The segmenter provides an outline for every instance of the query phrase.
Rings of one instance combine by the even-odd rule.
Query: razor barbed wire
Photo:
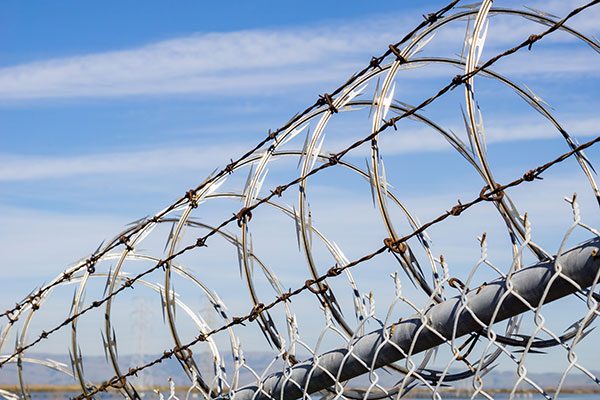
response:
[[[268,195],[252,206],[242,208],[230,218],[224,221],[204,236],[197,239],[196,243],[185,247],[161,261],[153,268],[148,270],[141,274],[140,278],[160,268],[165,268],[170,261],[195,248],[204,247],[208,238],[214,235],[221,229],[233,222],[241,223],[254,209],[276,196],[280,196],[285,190],[302,182],[321,171],[336,165],[345,155],[363,144],[372,140],[380,133],[391,127],[397,129],[396,124],[402,119],[409,117],[425,107],[452,89],[457,87],[502,58],[512,54],[523,48],[528,47],[565,24],[568,20],[582,11],[598,3],[599,0],[595,0],[570,12],[566,17],[552,25],[549,29],[537,35],[532,35],[519,44],[493,57],[469,73],[455,76],[452,81],[441,89],[435,94],[414,107],[397,116],[385,121],[379,129],[364,138],[353,143],[343,150],[331,155],[329,161],[311,170],[299,177],[283,185],[279,186]],[[197,207],[197,190],[190,190],[185,197],[191,204],[192,209]],[[85,267],[90,273],[94,272],[93,260],[98,256],[91,256],[89,265],[86,261]],[[128,239],[123,235],[119,235],[118,244],[125,245],[129,249]],[[137,279],[133,279],[123,287],[128,287]],[[331,104],[329,110],[334,111],[337,106]],[[397,60],[402,63],[406,62],[402,56]],[[73,321],[70,317],[62,326]],[[41,339],[45,339],[48,334],[42,334]],[[89,307],[86,311],[82,312],[79,316],[83,314],[93,307]],[[47,333],[57,331],[52,329]],[[5,362],[0,362],[1,367]],[[15,321],[12,317],[9,321]]]
[[[254,306],[250,313],[243,316],[233,318],[232,322],[198,336],[193,340],[182,346],[165,351],[163,355],[143,365],[131,369],[121,377],[114,377],[102,384],[86,395],[79,396],[74,399],[81,400],[112,387],[118,387],[124,377],[129,377],[187,350],[197,343],[206,341],[209,337],[232,327],[256,320],[262,312],[266,311],[306,291],[317,293],[324,289],[315,289],[315,285],[322,283],[328,278],[335,278],[346,270],[368,261],[385,252],[406,252],[405,242],[423,232],[430,227],[439,223],[452,216],[458,216],[475,205],[487,201],[496,201],[494,196],[501,195],[507,189],[515,187],[525,182],[531,182],[539,178],[542,173],[554,165],[567,159],[577,152],[585,149],[600,142],[600,135],[594,139],[580,145],[574,150],[564,153],[553,160],[526,172],[520,177],[491,191],[486,187],[472,200],[464,203],[459,201],[448,210],[423,225],[417,230],[413,231],[396,241],[385,239],[383,246],[365,255],[342,266],[335,265],[328,269],[326,273],[315,279],[308,280],[301,286],[285,293],[266,305],[262,304],[258,307]],[[462,290],[466,288],[463,283]]]
[[[239,214],[237,216],[239,219]],[[234,220],[229,220],[232,221]],[[522,45],[521,47],[523,47]],[[389,124],[388,126],[390,126]],[[399,119],[399,118],[398,117],[398,119]],[[385,128],[384,127],[384,129],[385,129]]]
[[[297,128],[305,121],[315,117],[323,111],[327,117],[337,113],[342,109],[350,104],[356,104],[360,102],[352,102],[353,97],[357,95],[355,88],[363,82],[357,78],[364,75],[370,79],[378,73],[385,70],[392,70],[401,65],[408,65],[412,60],[395,46],[391,45],[382,60],[364,69],[364,71],[354,76],[337,93],[344,92],[342,96],[334,98],[336,91],[329,95],[323,95],[315,105],[306,110],[299,116],[294,118],[275,134],[270,133],[266,139],[254,149],[243,156],[237,161],[230,164],[216,176],[212,176],[195,190],[191,190],[181,199],[151,219],[147,219],[130,229],[130,233],[120,235],[99,253],[100,248],[85,262],[66,272],[57,280],[45,287],[50,289],[60,284],[59,280],[68,281],[74,276],[76,272],[85,268],[87,271],[83,277],[84,281],[95,272],[95,264],[113,249],[121,245],[125,247],[118,265],[114,273],[110,272],[107,276],[107,288],[110,281],[109,294],[100,300],[95,301],[88,307],[80,309],[79,304],[80,300],[74,301],[77,305],[70,317],[59,326],[51,330],[43,332],[39,338],[27,345],[20,345],[18,342],[16,352],[0,361],[0,366],[7,363],[47,337],[48,335],[69,324],[73,324],[73,330],[75,330],[75,323],[79,317],[91,310],[99,307],[105,303],[109,306],[112,299],[129,287],[133,287],[134,283],[160,268],[164,268],[166,276],[164,289],[157,289],[166,302],[166,309],[169,319],[169,324],[173,324],[172,307],[174,301],[171,295],[174,291],[169,283],[170,277],[170,270],[174,267],[172,262],[185,253],[197,247],[204,247],[208,238],[217,234],[222,234],[222,228],[236,221],[242,230],[242,241],[234,240],[236,247],[244,253],[242,257],[247,279],[250,280],[247,262],[249,257],[253,257],[252,251],[248,251],[246,235],[247,229],[247,223],[252,217],[252,213],[259,205],[267,204],[276,197],[280,197],[290,187],[300,184],[301,193],[299,198],[300,212],[293,211],[293,219],[302,225],[301,233],[303,241],[307,241],[305,228],[306,222],[303,207],[304,202],[305,182],[310,177],[325,169],[342,163],[341,158],[354,149],[367,142],[374,140],[378,134],[391,127],[397,128],[396,124],[402,119],[419,115],[416,113],[449,91],[465,83],[467,87],[468,98],[472,96],[470,79],[479,73],[488,74],[495,74],[485,69],[500,59],[516,52],[525,47],[529,47],[550,33],[564,26],[567,20],[587,8],[598,2],[594,1],[571,12],[562,20],[552,22],[549,29],[538,35],[532,35],[518,45],[490,59],[479,67],[474,67],[476,63],[468,62],[470,58],[463,65],[471,64],[465,74],[456,76],[449,84],[444,87],[435,95],[429,98],[415,107],[405,107],[401,114],[388,120],[381,118],[381,125],[377,128],[373,129],[373,133],[365,138],[358,141],[341,151],[328,156],[320,154],[320,146],[317,142],[319,136],[315,132],[309,146],[307,146],[309,136],[307,133],[304,149],[298,153],[301,162],[304,155],[304,165],[302,175],[287,184],[278,186],[267,196],[259,198],[258,193],[262,185],[260,168],[264,168],[270,157],[276,153],[277,146],[285,142],[285,137],[281,139],[276,136],[281,132],[293,136],[298,134]],[[230,174],[245,160],[249,158],[270,140],[274,140],[275,144],[270,147],[262,156],[258,156],[254,161],[261,164],[252,178],[249,173],[247,186],[244,190],[245,205],[234,216],[215,226],[209,228],[208,234],[197,238],[194,243],[175,251],[180,235],[180,228],[186,224],[191,210],[197,208],[200,202],[212,195],[212,191],[219,185],[220,175],[225,177]],[[165,215],[186,204],[188,204],[183,216],[179,218],[179,223],[173,239],[168,238],[171,243],[168,257],[157,260],[155,266],[135,276],[122,278],[118,270],[128,255],[132,253],[139,239],[148,233],[145,232],[147,226],[160,223]],[[266,308],[258,301],[249,282],[249,287],[254,305],[252,312],[242,319],[239,323],[219,328],[219,332],[240,324],[248,320],[252,321],[256,320],[277,348],[281,348],[282,344],[278,342],[278,333],[269,329],[269,320],[263,319],[263,312],[272,307]],[[329,311],[336,314],[336,308],[330,297],[327,296],[329,289],[323,282],[327,275],[318,276],[310,258],[310,252],[304,244],[312,271],[313,278],[306,282],[301,292],[309,290],[318,295],[322,304],[326,306]],[[485,200],[501,203],[503,189],[487,176],[488,183],[481,192],[479,200],[463,209],[463,204],[459,203],[450,210],[447,215],[435,223],[442,221],[451,215],[460,215],[464,210],[472,205]],[[411,235],[407,238],[396,236],[390,227],[390,237],[385,245],[377,254],[389,249],[403,256],[407,251],[405,241],[424,232],[430,225],[426,224],[415,229]],[[565,130],[559,128],[572,150],[567,154],[571,155],[575,154],[592,185],[594,192],[598,195],[597,187],[587,168],[585,157],[580,151],[598,140],[598,138],[583,147],[575,145]],[[9,319],[9,327],[17,321],[22,309],[26,308],[28,300],[32,311],[37,311],[38,303],[43,298],[42,292],[35,292],[22,306],[17,305],[13,311],[7,311],[6,315]],[[432,295],[434,292],[422,278],[422,271],[419,275],[420,267],[409,261],[399,259],[400,264],[409,271],[410,279],[416,279],[421,287],[427,295]],[[480,173],[487,168],[484,157],[478,154],[482,168],[478,167],[477,163],[459,142],[454,142],[455,147],[459,150]],[[117,380],[110,385],[115,387],[122,383],[121,388],[130,396],[136,392],[123,378],[132,375],[119,373],[115,361],[113,366],[117,372]],[[374,184],[370,181],[371,191],[374,187],[379,198],[383,187],[385,189],[385,196],[389,195],[387,184],[380,184],[379,180],[384,176],[373,168],[374,176],[368,173],[369,178],[375,180]],[[441,20],[439,16],[434,18],[439,12],[428,16],[423,23],[400,43],[407,41],[420,29],[429,24],[432,30],[436,23],[440,24],[445,18]],[[379,99],[372,101],[371,105],[379,110],[385,107],[393,109],[400,109],[400,107],[386,104],[387,91],[382,88]],[[177,355],[192,346],[185,347],[181,346],[174,327],[171,327],[176,345],[170,356]],[[530,240],[526,240],[526,245],[543,260],[549,256]],[[390,66],[382,66],[380,62],[386,57],[392,54],[397,58]],[[537,175],[531,172],[523,176],[517,185],[525,181],[533,180]],[[107,341],[111,343],[110,328],[109,309],[107,307]],[[202,391],[210,394],[210,389],[202,380],[196,379]],[[544,110],[539,101],[522,91],[521,93],[537,106]],[[334,319],[349,333],[349,328],[344,326],[343,319],[338,315],[334,315]],[[533,13],[528,15],[543,20],[549,25],[548,18],[538,13]],[[313,169],[314,161],[308,160],[318,158],[325,160],[323,164]],[[507,224],[509,230],[520,225],[513,221]],[[124,283],[115,290],[115,282],[124,279]],[[185,369],[194,372],[196,367],[192,365],[186,365]],[[483,15],[484,5],[476,12],[477,16]],[[86,386],[82,383],[83,395],[88,395]],[[186,364],[190,358],[184,355],[177,358],[183,358]],[[457,3],[453,2],[440,15],[444,13]],[[311,115],[312,109],[321,107],[320,112],[315,112]],[[524,239],[524,231],[517,229],[519,235]],[[504,209],[507,218],[511,220],[511,214]],[[596,46],[595,42],[588,40],[588,45]],[[308,222],[309,231],[313,232],[313,226]],[[497,337],[499,341],[506,341],[509,339]],[[113,346],[109,345],[109,350],[112,356]],[[282,301],[285,303],[285,295],[281,295]],[[487,7],[486,13],[494,10]],[[321,131],[326,123],[320,124]],[[347,269],[339,271],[332,271],[338,274]],[[568,28],[569,33],[576,32]],[[205,341],[210,336],[203,336]],[[310,221],[310,210],[307,215]],[[100,255],[103,250],[107,250],[104,254]],[[371,148],[377,147],[375,142]],[[379,118],[373,120],[379,123]],[[474,143],[478,143],[476,137]],[[483,174],[489,175],[489,171]],[[384,216],[386,223],[388,218]],[[81,375],[80,370],[76,374]],[[308,118],[303,120],[304,115]],[[558,338],[557,343],[562,341]],[[79,355],[75,354],[76,360]],[[80,365],[79,361],[74,364]],[[419,239],[426,240],[420,236]],[[371,71],[371,76],[367,73]],[[319,125],[315,131],[319,130]],[[5,338],[7,333],[2,336]],[[388,77],[392,76],[391,72]]]
[[[315,109],[323,105],[325,99],[340,93],[354,81],[365,74],[371,69],[378,68],[381,62],[393,52],[389,49],[380,56],[372,58],[368,66],[353,76],[345,83],[333,91],[320,97],[315,103],[296,115],[289,121],[281,127],[273,131],[269,131],[268,135],[250,150],[236,160],[232,160],[228,165],[217,173],[213,172],[207,179],[199,184],[196,188],[192,189],[169,206],[151,218],[144,218],[145,220],[134,226],[131,232],[124,232],[101,250],[102,244],[89,259],[74,268],[59,281],[54,282],[35,291],[35,294],[29,294],[25,299],[18,303],[12,308],[0,313],[0,317],[7,317],[10,323],[15,319],[13,314],[28,304],[35,303],[37,299],[47,291],[67,280],[71,274],[85,268],[92,268],[96,260],[120,245],[125,244],[136,233],[165,215],[179,206],[191,201],[188,193],[198,191],[215,182],[220,178],[231,173],[235,166],[249,157],[268,143],[276,140],[277,136],[295,122]],[[436,12],[428,14],[426,18],[401,40],[392,46],[396,47],[406,42],[417,32],[429,24],[433,24],[460,1],[454,0]]]
[[[380,62],[373,66],[373,59],[371,64],[339,88],[332,92],[332,95],[326,94],[319,99],[314,105],[308,108],[279,129],[271,133],[251,150],[243,155],[236,161],[229,164],[222,171],[206,180],[194,189],[187,192],[185,196],[176,201],[168,207],[151,218],[147,218],[139,224],[135,225],[130,231],[123,232],[101,251],[97,249],[89,259],[66,272],[58,279],[27,296],[25,300],[19,303],[13,308],[1,313],[0,317],[7,317],[11,325],[19,319],[14,314],[27,304],[35,303],[44,292],[68,280],[76,272],[82,269],[93,270],[95,262],[110,251],[121,245],[126,245],[134,235],[151,223],[155,223],[163,216],[186,202],[194,203],[193,195],[208,185],[215,182],[226,173],[231,173],[236,166],[270,141],[275,139],[278,134],[293,125],[294,121],[309,113],[313,109],[324,103],[331,102],[332,96],[338,93],[372,68],[380,68]],[[450,84],[441,89],[437,94],[429,98],[411,110],[407,110],[403,114],[384,122],[380,129],[362,140],[356,142],[351,146],[340,152],[332,155],[333,164],[323,166],[308,174],[304,178],[309,177],[314,174],[333,165],[347,153],[376,136],[390,127],[396,128],[396,123],[403,118],[409,117],[447,92],[467,81],[500,59],[525,47],[529,47],[547,35],[563,26],[567,20],[593,5],[597,4],[596,0],[574,10],[562,20],[554,24],[547,30],[540,34],[530,36],[520,44],[492,58],[469,73],[455,76]],[[382,60],[391,54],[399,56],[397,46],[404,43],[425,25],[439,20],[443,14],[458,2],[454,1],[434,14],[428,14],[428,18],[398,43],[389,46],[388,51],[378,58]],[[293,186],[299,182],[292,182],[274,189],[275,194],[279,195],[284,187]],[[400,55],[399,61],[403,64],[410,61]],[[245,210],[241,210],[236,215],[237,219],[244,216],[239,213]],[[228,224],[235,220],[231,219],[223,223]],[[435,14],[435,18],[430,16]]]
[[[85,268],[92,268],[97,259],[131,239],[133,235],[143,229],[149,224],[154,223],[159,219],[182,204],[190,201],[188,193],[197,192],[232,171],[234,167],[271,141],[275,141],[277,136],[314,109],[320,107],[326,100],[340,93],[347,87],[370,71],[381,69],[381,62],[390,55],[398,53],[397,47],[405,43],[419,31],[428,25],[433,25],[437,22],[443,20],[451,21],[474,13],[473,10],[456,14],[444,19],[444,14],[450,10],[457,4],[459,0],[454,0],[438,11],[425,15],[424,21],[407,34],[398,42],[389,46],[388,50],[378,57],[373,57],[368,66],[352,76],[342,85],[328,94],[322,96],[313,104],[295,116],[281,127],[273,131],[269,131],[268,135],[251,150],[247,152],[235,161],[231,161],[226,167],[217,173],[213,172],[206,180],[164,209],[150,218],[146,217],[139,221],[134,221],[135,226],[123,232],[102,249],[102,243],[91,257],[73,268],[58,279],[49,284],[38,289],[28,295],[25,299],[18,303],[12,308],[0,313],[0,317],[7,317],[10,324],[17,318],[14,314],[27,304],[35,303],[45,292],[68,280],[72,274]],[[542,14],[508,9],[498,9],[497,12],[506,13],[512,13],[530,18],[538,19],[544,23],[548,23],[552,20]],[[566,29],[591,45],[596,46],[595,42],[580,34],[568,28]],[[531,35],[525,45],[528,46],[542,38],[545,34],[541,36]],[[574,10],[574,15],[586,8],[597,3],[592,2],[587,5]],[[560,23],[556,24],[556,29],[563,28],[566,20],[574,16],[570,15]],[[466,75],[463,79],[469,79]],[[479,70],[472,74],[477,74]]]

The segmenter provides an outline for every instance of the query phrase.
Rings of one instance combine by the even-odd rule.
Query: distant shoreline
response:
[[[27,390],[32,393],[38,393],[45,392],[54,393],[81,392],[80,385],[27,385]],[[567,388],[561,389],[560,393],[565,394],[600,394],[600,388]],[[472,390],[458,389],[441,389],[439,392],[448,396],[459,397],[470,396],[473,392]],[[137,388],[139,392],[152,392],[157,389],[164,393],[169,393],[169,386],[155,386],[157,387]],[[428,390],[422,390],[416,389],[411,392],[411,397],[429,397],[432,393]],[[5,390],[13,392],[20,392],[20,385],[14,385],[0,384],[0,390]],[[497,389],[485,389],[486,392],[492,394],[499,394],[510,393],[512,389],[499,388]],[[534,390],[518,390],[514,393],[523,394],[539,394]],[[176,392],[187,392],[190,387],[182,386],[176,386]],[[555,391],[555,388],[548,387],[543,389],[547,392],[551,393]]]

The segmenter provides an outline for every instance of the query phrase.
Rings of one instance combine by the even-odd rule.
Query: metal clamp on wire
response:
[[[406,252],[407,250],[407,245],[403,242],[395,241],[391,238],[385,238],[383,242],[386,247],[391,251],[398,254],[402,254]]]
[[[480,192],[479,195],[480,198],[485,201],[501,201],[504,196],[504,191],[500,190],[496,192],[497,189],[492,190],[490,193],[486,193],[486,192],[491,189],[489,185],[485,185]]]
[[[401,65],[402,64],[407,63],[407,59],[403,56],[397,47],[391,44],[388,46],[391,53],[395,55],[398,62],[399,61]]]
[[[198,207],[198,202],[196,198],[196,191],[194,190],[189,190],[186,194],[185,196],[188,201],[190,205],[190,207],[194,209]]]
[[[252,218],[252,213],[249,207],[244,207],[236,214],[234,214],[236,219],[237,219],[237,223],[240,228],[243,224],[249,222]]]
[[[305,285],[309,291],[313,293],[318,295],[320,294],[324,294],[329,288],[327,284],[323,283],[319,286],[318,284],[316,288],[312,286],[317,282],[315,280],[311,279],[305,281]]]
[[[134,250],[133,245],[132,247],[129,243],[129,239],[127,236],[123,235],[122,234],[119,238],[119,243],[123,244],[125,246],[126,250],[131,252],[132,251]]]
[[[463,282],[459,279],[454,277],[452,277],[448,280],[448,284],[452,287],[457,289],[464,290],[465,286]]]
[[[182,360],[180,361],[186,362],[192,358],[192,350],[188,348],[184,348],[180,349],[177,349],[174,353],[177,359]]]
[[[323,105],[326,104],[329,106],[329,110],[334,113],[338,113],[338,109],[334,106],[333,100],[330,94],[326,93],[322,94],[324,95],[319,96],[319,104]]]
[[[259,303],[254,305],[249,316],[249,321],[251,322],[257,319],[261,312],[265,309],[265,305],[263,303]]]
[[[124,376],[120,376],[122,377],[118,377],[114,382],[111,382],[110,386],[116,389],[122,389],[125,387],[126,383],[126,379]]]
[[[288,361],[291,364],[289,365],[294,365],[298,363],[299,362],[294,355],[287,352],[284,352],[282,356],[283,359]]]

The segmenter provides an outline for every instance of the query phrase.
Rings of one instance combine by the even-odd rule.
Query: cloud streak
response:
[[[386,43],[395,42],[414,22],[402,18],[380,17],[361,22],[349,21],[336,24],[274,30],[254,30],[201,34],[158,42],[136,48],[33,62],[0,69],[0,97],[3,101],[52,98],[110,97],[142,95],[187,94],[223,95],[242,94],[319,82],[331,82],[351,73],[366,60],[374,49],[384,49]],[[528,36],[532,24],[519,24],[515,20],[493,19],[491,25],[494,34],[488,48],[496,48]],[[450,42],[456,54],[462,45],[464,27],[454,24],[444,30],[430,45],[436,48],[447,48]],[[581,71],[588,63],[581,63],[578,55],[576,63],[543,62],[544,72]],[[563,35],[550,38],[553,42],[568,39]],[[580,25],[588,28],[587,16]],[[516,66],[515,71],[524,70]]]
[[[205,171],[218,165],[228,158],[231,154],[242,153],[246,148],[245,146],[225,144],[200,147],[182,147],[130,152],[126,153],[122,152],[103,153],[86,155],[55,157],[0,155],[0,181],[18,181],[100,174],[130,173],[151,174],[161,170],[197,169]]]
[[[269,31],[263,30],[222,33],[212,33],[163,41],[134,49],[55,59],[0,69],[0,96],[12,99],[66,97],[94,97],[173,93],[224,93],[236,90],[256,90],[260,88],[320,81],[334,78],[340,72],[335,70],[345,64],[348,57],[391,40],[395,35],[391,32],[356,32],[348,27],[334,28],[319,27],[312,29]],[[305,69],[311,70],[319,63],[329,59],[335,60],[333,71],[307,74]]]
[[[115,152],[70,156],[57,156],[53,157],[0,154],[0,182],[13,182],[46,179],[57,179],[77,176],[127,174],[151,175],[158,172],[185,170],[209,171],[218,165],[223,165],[232,154],[243,154],[248,147],[240,142],[236,144],[229,143],[190,147],[174,147],[128,152]],[[387,134],[381,137],[382,150],[385,155],[393,155],[451,150],[450,145],[439,135],[428,128],[403,130],[392,138]],[[545,121],[525,121],[513,124],[510,128],[501,125],[495,128],[493,123],[487,124],[487,140],[488,144],[526,140],[544,140],[561,138],[558,132]],[[564,124],[574,136],[583,138],[597,135],[597,128],[600,124],[600,119],[591,117],[575,120]],[[348,144],[344,141],[333,139],[325,142],[324,146],[327,151],[338,151]],[[364,156],[368,153],[368,148],[363,146],[349,154],[349,157]],[[459,126],[454,132],[462,131]]]

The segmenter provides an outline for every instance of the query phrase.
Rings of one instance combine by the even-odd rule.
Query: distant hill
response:
[[[151,370],[142,372],[137,378],[139,384],[146,386],[166,386],[168,377],[172,377],[177,385],[185,386],[189,381],[175,357],[162,363]],[[55,385],[64,386],[76,383],[72,378],[64,374],[42,366],[24,363],[24,376],[28,385]],[[85,377],[92,383],[99,383],[113,376],[114,372],[103,356],[90,356],[83,359]],[[489,389],[511,389],[517,380],[516,371],[493,371],[484,377],[484,386]],[[567,378],[564,388],[596,390],[600,387],[588,377],[578,371],[573,371]],[[260,375],[272,360],[272,353],[249,352],[245,354],[249,365],[254,367],[256,373]],[[554,372],[547,373],[528,373],[528,377],[542,387],[547,388],[556,387],[562,374]],[[3,367],[0,376],[0,385],[6,386],[19,384],[15,364],[10,364]],[[131,366],[139,364],[140,360],[138,356],[123,355],[119,358],[122,371],[126,371]],[[40,359],[49,359],[64,363],[70,371],[69,357],[45,354],[36,354],[31,356]],[[380,372],[380,382],[384,385],[392,385],[400,378],[396,375]],[[251,372],[245,368],[240,375],[240,382],[245,383],[253,380]],[[472,381],[468,381],[455,383],[455,387],[469,389]],[[202,365],[202,355],[195,357],[201,369],[208,371],[207,365]],[[354,382],[359,385],[367,384],[366,378],[362,378]],[[526,383],[521,383],[519,389],[528,389],[532,388]],[[158,356],[147,356],[144,361],[150,361]],[[600,375],[600,371],[594,371],[595,375]],[[273,368],[280,370],[280,364]]]

